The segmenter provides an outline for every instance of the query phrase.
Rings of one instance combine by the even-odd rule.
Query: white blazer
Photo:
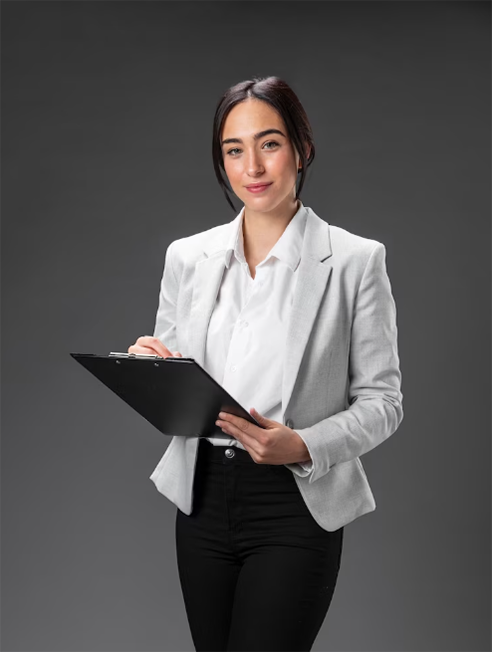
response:
[[[313,461],[313,470],[305,477],[293,474],[302,496],[315,521],[325,530],[332,531],[375,509],[376,503],[359,457],[379,445],[396,431],[403,418],[401,379],[397,342],[396,307],[386,269],[386,248],[381,242],[353,234],[342,228],[329,224],[307,207],[308,215],[287,337],[282,390],[282,411],[285,425],[295,430],[305,441]],[[184,357],[192,357],[203,366],[207,329],[225,267],[225,249],[232,226],[232,222],[171,242],[166,253],[154,333],[171,351],[180,351]],[[188,516],[193,508],[193,484],[199,436],[174,436],[150,478],[157,489]]]

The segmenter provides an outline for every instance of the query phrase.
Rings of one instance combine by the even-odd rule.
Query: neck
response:
[[[251,255],[254,258],[263,258],[271,249],[280,237],[294,216],[298,212],[300,205],[300,201],[295,199],[287,205],[278,206],[272,212],[255,212],[245,207],[243,218],[243,233],[245,256]]]

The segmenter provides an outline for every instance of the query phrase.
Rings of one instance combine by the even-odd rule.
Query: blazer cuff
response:
[[[283,465],[286,467],[292,471],[292,472],[301,477],[305,477],[309,476],[312,472],[313,468],[313,464],[309,462],[309,468],[307,463],[290,463]]]
[[[312,477],[315,472],[315,467],[314,456],[313,451],[308,444],[305,438],[296,430],[295,432],[299,435],[306,445],[312,460],[305,462],[293,463],[284,465],[297,475],[301,477],[306,477],[310,476],[310,482],[312,482]]]
[[[310,462],[300,462],[299,465],[304,469],[309,472],[310,472],[313,470],[314,466],[312,461],[308,461]]]

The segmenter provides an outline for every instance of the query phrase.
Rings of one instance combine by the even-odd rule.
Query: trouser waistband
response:
[[[215,445],[210,442],[206,438],[202,437],[199,442],[199,453],[201,458],[214,462],[224,464],[242,464],[259,466],[253,459],[249,453],[249,452],[237,446]]]

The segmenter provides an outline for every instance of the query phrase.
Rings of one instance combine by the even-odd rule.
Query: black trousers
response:
[[[194,487],[194,507],[189,517],[177,508],[175,533],[179,577],[192,638],[196,651],[283,651],[310,651],[330,606],[341,562],[343,527],[330,533],[319,526],[310,513],[300,493],[291,471],[284,466],[257,464],[246,450],[213,445],[205,439],[200,439]]]

